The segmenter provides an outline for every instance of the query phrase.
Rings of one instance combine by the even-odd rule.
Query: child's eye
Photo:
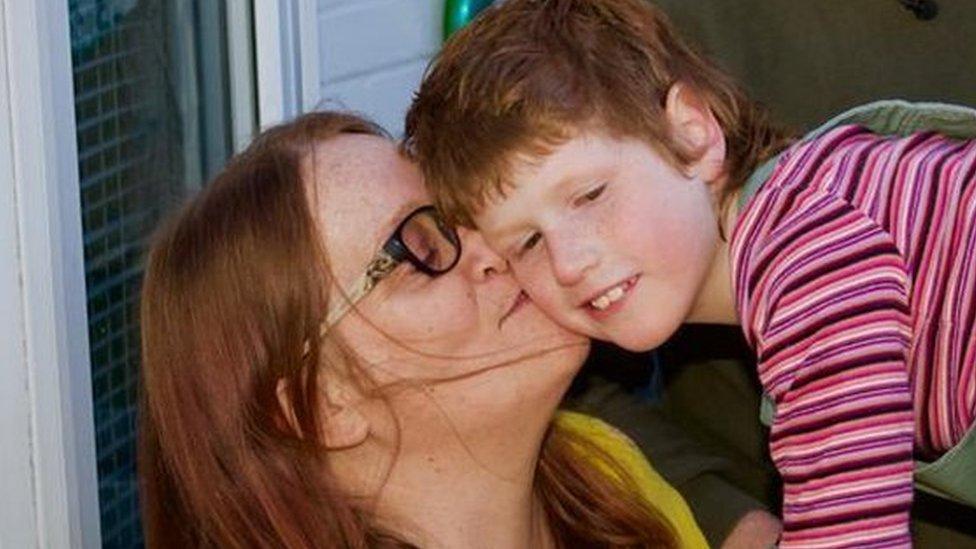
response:
[[[601,196],[606,188],[606,183],[603,183],[585,193],[577,198],[574,202],[574,206],[579,206],[587,202],[591,202],[595,200]]]
[[[520,247],[517,254],[519,257],[523,254],[531,250],[538,244],[541,239],[541,233],[536,232],[532,233]]]

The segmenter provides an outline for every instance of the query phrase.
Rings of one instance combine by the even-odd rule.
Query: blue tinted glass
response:
[[[135,471],[137,390],[139,366],[137,299],[140,291],[141,264],[149,237],[163,215],[229,156],[230,129],[226,95],[227,79],[220,71],[200,71],[200,67],[225,66],[223,3],[216,0],[69,0],[69,4],[84,238],[102,540],[105,547],[137,547],[142,545]]]

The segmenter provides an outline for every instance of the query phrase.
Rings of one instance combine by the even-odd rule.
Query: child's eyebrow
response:
[[[576,170],[560,179],[550,190],[550,199],[562,199],[571,189],[595,179],[597,174],[593,171],[585,172],[582,170]]]
[[[531,228],[531,224],[526,219],[519,219],[513,222],[506,222],[501,224],[497,228],[489,230],[481,229],[486,235],[490,235],[493,240],[502,241],[507,245],[509,240],[515,239],[522,233]]]
[[[549,198],[561,198],[566,192],[568,187],[575,187],[581,184],[587,184],[612,177],[616,172],[616,168],[613,164],[609,164],[604,161],[594,160],[594,161],[581,164],[575,164],[568,167],[566,173],[556,181],[556,184],[551,186],[548,193]]]
[[[481,231],[483,235],[498,243],[503,247],[507,247],[511,245],[511,241],[518,238],[525,232],[531,229],[533,225],[533,221],[531,216],[532,208],[525,209],[520,207],[513,215],[504,217],[500,220],[496,218],[496,222],[490,223],[488,227],[485,227],[484,223],[476,223],[477,228]],[[479,212],[482,216],[486,210],[491,208],[487,208]]]

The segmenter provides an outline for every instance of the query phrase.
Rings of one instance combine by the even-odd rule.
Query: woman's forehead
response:
[[[337,208],[361,209],[363,214],[373,210],[380,212],[388,209],[393,204],[410,201],[422,201],[426,194],[417,168],[399,154],[394,143],[384,138],[366,135],[343,135],[318,146],[312,160],[312,171],[318,194]]]
[[[396,226],[405,211],[429,202],[418,169],[399,154],[393,141],[380,137],[365,135],[342,135],[318,146],[308,168],[310,188],[313,206],[327,245],[334,262],[345,256],[357,264],[368,260],[367,255],[374,253]]]

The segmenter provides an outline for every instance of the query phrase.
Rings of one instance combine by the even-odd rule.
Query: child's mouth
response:
[[[635,275],[605,290],[585,303],[584,307],[591,315],[604,316],[620,308],[624,299],[636,283],[639,275]]]

